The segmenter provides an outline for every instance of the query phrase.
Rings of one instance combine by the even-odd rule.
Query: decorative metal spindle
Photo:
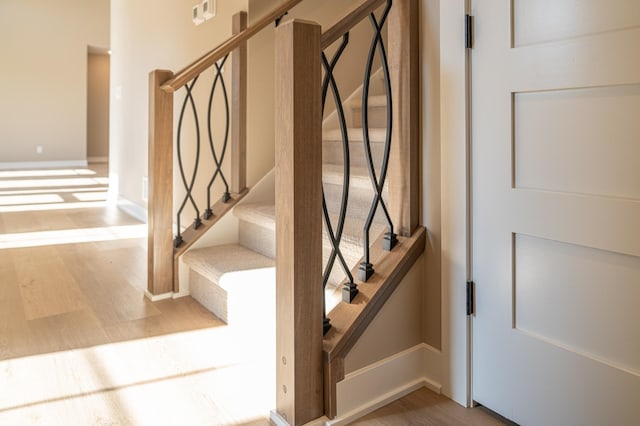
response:
[[[364,243],[364,260],[360,266],[358,275],[360,280],[366,282],[375,271],[370,261],[370,231],[378,206],[382,207],[388,226],[388,231],[385,235],[383,246],[385,250],[392,250],[397,243],[397,236],[394,232],[392,221],[382,194],[387,174],[391,142],[392,124],[392,100],[388,61],[381,31],[385,25],[393,0],[389,0],[379,22],[374,13],[370,13],[370,20],[374,33],[365,70],[363,89],[362,108],[363,140],[368,169],[372,185],[375,193],[368,216],[363,229]],[[387,121],[384,151],[379,178],[377,177],[372,156],[369,129],[368,103],[371,75],[376,49],[380,56],[384,78],[387,103]]]
[[[186,193],[184,198],[177,213],[177,234],[174,240],[174,246],[179,247],[183,242],[181,234],[181,215],[188,201],[190,201],[196,213],[196,217],[193,225],[196,230],[201,224],[199,209],[195,200],[192,195],[192,191],[195,183],[198,169],[201,143],[200,138],[200,131],[197,111],[192,93],[193,88],[198,80],[198,76],[189,84],[185,85],[186,91],[187,92],[182,107],[178,123],[177,138],[177,150],[178,164],[182,181],[185,187]],[[193,172],[189,183],[185,175],[181,149],[182,143],[182,126],[187,103],[189,103],[193,112],[196,131],[196,154]]]
[[[207,187],[207,208],[204,213],[204,219],[210,219],[213,215],[211,197],[211,189],[218,175],[222,179],[225,189],[222,199],[226,204],[231,198],[228,182],[221,168],[227,149],[230,124],[229,102],[227,90],[222,72],[223,68],[228,56],[227,54],[220,62],[215,64],[214,72],[215,76],[209,98],[207,119],[209,144],[215,165],[215,169]],[[220,83],[222,90],[225,108],[225,128],[224,139],[221,153],[219,159],[214,145],[212,131],[212,121],[213,101],[218,82]]]
[[[342,195],[337,225],[335,230],[330,217],[323,188],[323,215],[332,249],[323,274],[323,288],[325,288],[337,258],[347,278],[344,284],[342,295],[343,301],[350,303],[358,292],[354,279],[341,251],[340,246],[345,223],[348,203],[350,172],[350,158],[348,134],[344,111],[338,87],[333,74],[334,69],[349,42],[349,32],[343,36],[341,44],[329,63],[324,52],[322,54],[322,61],[325,72],[322,90],[322,109],[324,113],[329,86],[331,88],[340,124],[343,148],[343,180]],[[325,333],[331,327],[325,312]]]

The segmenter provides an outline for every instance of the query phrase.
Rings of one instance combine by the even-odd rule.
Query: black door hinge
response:
[[[467,316],[472,315],[475,313],[475,295],[474,288],[475,286],[473,281],[469,281],[468,283],[467,281],[466,294],[466,308]]]
[[[473,16],[467,14],[466,16],[465,14],[465,48],[470,49],[473,47]]]

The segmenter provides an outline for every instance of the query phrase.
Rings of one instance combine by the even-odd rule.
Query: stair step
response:
[[[250,222],[268,229],[275,231],[275,205],[272,203],[248,203],[246,204],[242,204],[236,207],[233,212],[236,217],[246,222]]]
[[[343,145],[342,136],[340,130],[331,130],[323,133],[323,164],[344,164]],[[348,130],[349,144],[349,151],[352,167],[357,168],[367,168],[367,162],[365,153],[362,130],[361,128],[352,128]],[[384,154],[386,131],[385,129],[371,129],[370,134],[370,146],[375,169],[379,170]]]
[[[239,235],[239,244],[272,259],[275,259],[275,205],[272,203],[249,203],[237,206],[234,210],[234,215],[240,220]]]
[[[387,130],[386,128],[377,128],[371,127],[369,130],[369,138],[371,143],[385,143]],[[347,135],[350,142],[362,142],[364,138],[362,127],[351,127],[347,129]],[[342,133],[340,129],[333,129],[323,131],[323,141],[342,141]]]
[[[385,95],[370,95],[368,99],[368,106],[371,107],[386,107],[387,105],[387,96]],[[360,108],[361,108],[362,104],[362,102],[361,98],[358,98],[357,102],[354,102],[353,107]]]
[[[368,214],[373,200],[374,192],[367,167],[351,167],[350,174],[350,178],[349,197],[347,215],[364,222]],[[325,163],[323,166],[323,182],[328,211],[337,215],[340,211],[343,188],[342,189],[344,172],[343,165]],[[376,213],[374,221],[380,223],[384,222],[383,210],[379,208]],[[388,179],[383,189],[383,197],[386,201],[388,190]]]
[[[368,107],[368,117],[369,127],[378,128],[386,128],[387,118],[387,99],[386,95],[380,95],[376,96],[369,96]],[[362,101],[360,98],[358,101],[351,104],[351,114],[352,120],[351,124],[355,127],[362,127],[363,122],[362,117]]]
[[[351,270],[357,265],[364,255],[363,248],[363,231],[364,221],[360,220],[354,220],[350,217],[346,218],[340,246],[341,251],[347,264]],[[338,286],[347,277],[338,259],[336,258],[328,283],[330,286]],[[377,237],[386,231],[386,226],[381,223],[373,221],[370,231],[370,241],[375,241]],[[327,235],[323,240],[323,265],[327,263],[332,247]],[[337,215],[330,215],[332,225],[335,229],[337,225]]]
[[[368,170],[366,167],[350,167],[350,181],[349,183],[350,189],[362,189],[371,190],[372,185]],[[323,166],[323,183],[325,184],[343,186],[344,167],[343,164],[324,163]]]
[[[240,227],[240,246],[248,250],[256,252],[270,259],[275,259],[275,209],[273,204],[259,204],[246,204],[236,207],[234,213],[243,222]],[[368,207],[359,211],[361,217],[347,216],[341,241],[341,250],[346,261],[350,267],[355,266],[363,255],[363,231],[364,219],[368,211]],[[345,275],[336,263],[329,281],[330,285],[338,285],[344,279]],[[323,262],[327,261],[332,247],[326,230],[323,224]],[[372,241],[386,229],[381,222],[378,215],[372,226],[371,237]],[[334,229],[337,225],[338,213],[329,213]],[[351,206],[347,212],[352,211]]]
[[[231,325],[243,325],[249,319],[257,320],[262,314],[267,315],[273,310],[275,302],[275,264],[274,260],[237,244],[230,244],[193,250],[184,255],[183,259],[185,263],[191,270],[190,288],[191,296],[225,322]]]

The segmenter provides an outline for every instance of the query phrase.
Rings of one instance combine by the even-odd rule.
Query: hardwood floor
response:
[[[106,164],[86,169],[64,171],[51,169],[52,176],[47,176],[45,171],[39,171],[30,177],[27,172],[0,172],[0,292],[0,360],[96,345],[221,325],[220,321],[190,298],[152,303],[142,296],[146,285],[146,227],[117,208],[106,206],[107,176]],[[81,241],[71,245],[64,241]],[[60,186],[50,187],[52,181]],[[57,198],[59,202],[46,202]],[[26,201],[30,204],[13,204]]]
[[[354,426],[362,425],[377,426],[419,425],[448,426],[487,426],[510,425],[514,424],[481,407],[476,407],[472,409],[467,409],[446,398],[427,389],[422,388],[350,424]]]
[[[0,425],[269,425],[268,413],[275,405],[274,355],[275,336],[263,330],[247,335],[227,326],[189,297],[152,303],[142,296],[146,285],[146,226],[106,203],[106,165],[98,165],[85,170],[24,172],[0,172]],[[466,410],[451,401],[423,389],[383,408],[352,424],[361,425],[491,425],[505,424],[481,409]]]
[[[146,226],[117,209],[106,205],[107,165],[95,165],[88,169],[0,173],[0,425],[59,425],[268,424],[268,411],[276,405],[273,400],[274,378],[263,372],[273,370],[274,360],[264,356],[258,357],[239,335],[189,297],[152,303],[143,296],[146,285]],[[244,383],[257,383],[248,390]]]

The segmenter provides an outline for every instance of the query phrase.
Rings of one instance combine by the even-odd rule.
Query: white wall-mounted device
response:
[[[192,7],[192,21],[193,21],[195,25],[199,25],[204,22],[205,18],[204,20],[202,12],[201,4],[198,4]]]
[[[202,17],[206,20],[213,18],[216,14],[216,1],[214,0],[203,0],[201,4],[202,10]]]

